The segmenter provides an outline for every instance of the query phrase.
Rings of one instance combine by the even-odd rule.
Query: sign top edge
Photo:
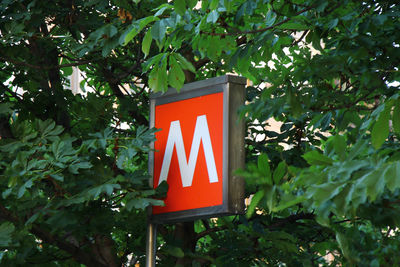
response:
[[[197,81],[185,84],[184,85],[180,90],[179,92],[174,88],[169,87],[168,91],[164,92],[151,93],[150,95],[150,99],[153,99],[166,96],[177,94],[183,92],[187,92],[189,91],[217,85],[221,84],[230,83],[245,85],[247,80],[245,77],[228,74],[222,76],[211,78],[205,80]]]

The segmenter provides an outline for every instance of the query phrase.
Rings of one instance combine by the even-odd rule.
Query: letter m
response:
[[[202,141],[210,184],[211,183],[218,182],[218,178],[212,145],[211,142],[209,130],[207,122],[206,115],[201,115],[197,117],[192,143],[189,157],[189,161],[187,161],[182,134],[181,128],[179,120],[171,122],[167,142],[159,179],[159,184],[167,179],[173,153],[174,147],[176,147],[177,156],[179,165],[182,183],[183,187],[188,187],[192,185],[193,178],[200,146],[200,141]]]

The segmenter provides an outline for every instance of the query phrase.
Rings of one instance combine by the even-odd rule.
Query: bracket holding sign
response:
[[[153,145],[154,150],[149,154],[149,171],[151,175],[150,185],[155,188],[164,181],[168,182],[169,187],[164,207],[153,206],[150,215],[150,222],[155,223],[169,223],[203,218],[242,213],[244,212],[244,180],[234,175],[234,171],[240,168],[244,168],[244,150],[245,128],[244,121],[239,119],[238,108],[244,104],[246,78],[230,75],[219,77],[187,84],[183,86],[179,93],[174,89],[170,89],[165,93],[153,94],[150,99],[150,127],[162,129],[156,133],[156,140]]]

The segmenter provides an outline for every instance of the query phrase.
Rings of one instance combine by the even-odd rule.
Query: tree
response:
[[[2,265],[56,265],[119,266],[123,263],[138,261],[144,254],[144,234],[146,230],[146,215],[142,210],[150,204],[161,204],[160,200],[153,199],[156,192],[147,185],[147,153],[155,131],[147,129],[148,113],[146,86],[147,80],[140,67],[144,60],[139,44],[131,44],[126,47],[120,46],[123,26],[135,19],[131,14],[149,15],[148,11],[160,3],[155,3],[144,6],[126,2],[112,3],[101,1],[2,1],[0,30],[2,35],[1,48],[1,180],[0,231],[2,251]],[[81,70],[83,77],[82,88],[93,88],[84,95],[74,95],[67,89],[73,65]]]
[[[393,266],[399,264],[399,197],[400,177],[399,146],[400,122],[399,77],[400,45],[399,20],[400,8],[397,1],[302,1],[201,1],[180,0],[172,3],[153,1],[81,1],[41,3],[22,1],[1,1],[1,110],[1,168],[0,245],[6,248],[2,253],[2,264],[23,263],[57,265],[115,266],[140,260],[143,256],[145,206],[161,203],[155,197],[163,194],[162,190],[146,189],[146,155],[155,130],[146,130],[148,111],[148,90],[165,91],[169,86],[180,88],[184,82],[203,79],[233,72],[249,78],[253,85],[247,88],[247,103],[240,111],[248,126],[246,169],[237,171],[247,180],[246,193],[253,198],[244,215],[160,227],[158,264],[168,266],[182,264],[221,266],[275,265],[302,266],[328,265]],[[84,83],[94,89],[86,95],[73,95],[65,89],[72,66],[79,66],[85,77]],[[271,118],[279,123],[280,130],[270,128]]]

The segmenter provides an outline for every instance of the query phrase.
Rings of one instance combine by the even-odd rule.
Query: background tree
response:
[[[247,103],[240,111],[248,124],[246,169],[237,171],[247,180],[246,193],[252,200],[245,215],[160,227],[158,265],[170,266],[175,264],[229,266],[275,265],[302,266],[330,265],[391,266],[399,264],[399,194],[400,180],[399,143],[400,123],[399,76],[400,44],[399,21],[400,9],[397,1],[273,1],[198,1],[180,0],[172,3],[152,1],[80,1],[43,3],[34,1],[1,1],[1,60],[1,168],[0,245],[5,248],[1,255],[3,264],[16,264],[114,266],[140,261],[144,255],[145,214],[141,209],[151,204],[161,204],[151,197],[162,194],[146,187],[147,152],[154,130],[146,130],[148,111],[148,90],[165,91],[169,86],[180,88],[185,81],[198,80],[234,72],[248,78],[252,85],[247,88]],[[83,83],[94,90],[84,95],[72,95],[66,88],[71,66],[79,66],[85,78]],[[270,127],[271,119],[279,123],[280,129],[275,131]]]
[[[154,130],[148,130],[147,80],[140,67],[145,60],[139,43],[133,43],[125,47],[120,46],[120,40],[126,25],[143,16],[150,15],[149,11],[161,3],[153,2],[144,5],[128,2],[84,1],[1,1],[0,11],[1,53],[1,129],[1,172],[0,237],[2,265],[55,265],[120,266],[129,262],[133,264],[144,256],[144,234],[146,230],[146,216],[142,210],[151,203],[161,203],[153,198],[155,191],[147,187],[147,154]],[[69,89],[69,76],[72,72],[72,65],[80,68],[83,77],[82,88],[92,89],[84,95],[73,95]]]

